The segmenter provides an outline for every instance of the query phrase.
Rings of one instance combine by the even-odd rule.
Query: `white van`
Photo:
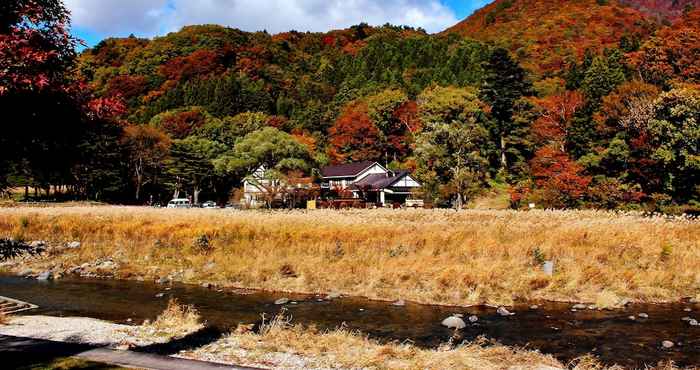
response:
[[[190,203],[189,199],[183,199],[173,199],[168,203],[167,208],[191,208],[192,206],[191,201]]]

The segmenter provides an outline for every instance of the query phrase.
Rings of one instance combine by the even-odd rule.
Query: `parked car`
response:
[[[423,208],[425,207],[425,203],[424,200],[420,199],[407,199],[405,205],[406,207],[411,208]]]
[[[208,209],[213,209],[218,208],[217,204],[215,202],[211,201],[207,201],[207,202],[202,203],[201,208]]]
[[[185,199],[184,198],[180,199],[173,199],[168,203],[167,208],[192,208],[192,205],[189,199]]]

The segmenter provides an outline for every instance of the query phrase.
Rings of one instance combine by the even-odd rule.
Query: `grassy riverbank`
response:
[[[640,216],[588,211],[544,211],[522,212],[498,211],[408,210],[299,211],[285,212],[202,210],[167,210],[100,206],[94,207],[0,208],[0,237],[20,238],[27,241],[43,240],[54,246],[80,241],[80,248],[60,250],[24,262],[14,269],[25,269],[64,271],[82,264],[111,259],[108,273],[117,277],[154,279],[167,276],[190,283],[212,282],[224,285],[282,291],[309,292],[334,292],[380,299],[403,299],[426,303],[467,305],[477,303],[507,304],[516,299],[541,299],[591,302],[601,306],[615,306],[627,300],[651,302],[673,301],[685,297],[700,298],[700,222],[684,219],[644,218]],[[540,265],[545,260],[555,261],[554,276],[545,275]]]

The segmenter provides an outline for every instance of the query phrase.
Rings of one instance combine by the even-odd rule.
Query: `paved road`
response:
[[[86,360],[134,368],[154,370],[220,370],[225,369],[232,370],[256,370],[253,368],[229,366],[206,362],[182,359],[146,353],[141,353],[130,351],[118,351],[105,348],[97,348],[88,345],[9,336],[0,335],[0,358],[2,362],[1,366],[8,369],[29,366],[56,358],[71,357],[78,357]]]

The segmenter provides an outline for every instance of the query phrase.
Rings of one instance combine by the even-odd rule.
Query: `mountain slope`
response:
[[[483,41],[493,42],[506,47],[514,52],[525,67],[536,74],[545,75],[562,70],[571,60],[580,60],[587,49],[599,50],[608,47],[616,47],[623,37],[635,40],[645,39],[657,25],[639,10],[611,1],[601,6],[602,0],[545,0],[532,1],[522,0],[498,0],[481,9],[465,20],[445,31],[445,33],[455,33]]]
[[[660,21],[666,20],[673,21],[681,17],[685,13],[692,9],[700,9],[700,0],[620,0],[620,3],[627,5],[636,9],[648,16],[655,18]]]

